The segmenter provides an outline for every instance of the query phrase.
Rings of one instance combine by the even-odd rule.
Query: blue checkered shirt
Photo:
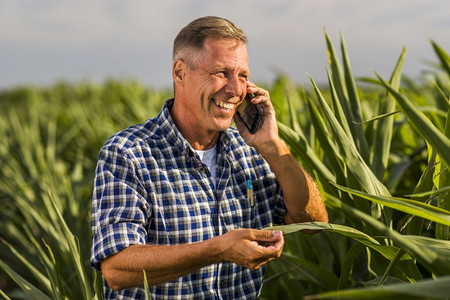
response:
[[[217,181],[213,183],[208,169],[175,126],[168,112],[174,100],[168,100],[158,116],[141,124],[130,127],[112,136],[101,149],[97,165],[93,196],[92,219],[93,243],[91,253],[91,265],[99,270],[101,260],[134,244],[171,245],[204,241],[237,228],[261,228],[283,222],[285,208],[280,187],[266,161],[252,148],[245,143],[235,128],[231,128],[220,134],[217,153]],[[211,265],[167,283],[150,287],[151,299],[256,299],[261,289],[265,268],[254,271],[232,263],[221,263]],[[105,299],[144,299],[144,288],[133,288],[115,292],[104,283]],[[251,207],[246,190],[247,179],[253,183],[255,204]]]

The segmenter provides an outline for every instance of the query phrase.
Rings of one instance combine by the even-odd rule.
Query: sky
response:
[[[248,46],[251,81],[270,84],[281,73],[286,74],[296,83],[309,84],[308,74],[317,82],[325,82],[328,63],[324,32],[329,35],[337,50],[340,46],[340,36],[344,39],[349,55],[354,76],[373,76],[372,69],[388,79],[403,48],[407,49],[404,73],[413,78],[419,78],[420,74],[431,69],[429,61],[438,61],[431,47],[430,39],[439,44],[446,52],[450,53],[450,0],[288,0],[168,0],[164,1],[138,0],[71,0],[0,0],[0,90],[23,84],[49,85],[62,80],[76,83],[87,80],[100,83],[107,79],[135,79],[147,87],[162,88],[171,87],[171,57],[173,41],[180,29],[195,18],[207,15],[214,15],[227,18],[243,29],[249,40]]]

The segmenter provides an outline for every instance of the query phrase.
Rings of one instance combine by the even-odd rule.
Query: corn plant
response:
[[[319,86],[311,77],[311,88],[297,87],[287,77],[279,77],[271,89],[271,97],[278,115],[280,133],[289,145],[294,156],[315,178],[324,196],[330,217],[330,224],[308,223],[274,227],[284,231],[286,235],[285,249],[281,258],[269,264],[261,299],[336,298],[445,298],[449,282],[450,264],[448,229],[450,224],[448,192],[449,134],[450,59],[444,50],[432,42],[440,67],[429,74],[428,82],[417,84],[401,75],[406,53],[404,49],[388,81],[379,75],[357,81],[352,74],[351,66],[345,43],[341,37],[341,61],[327,34],[324,34],[330,63],[327,86]],[[118,82],[109,80],[101,85],[59,83],[49,88],[21,87],[0,93],[0,134],[4,137],[0,142],[0,277],[14,280],[0,294],[4,299],[102,299],[101,276],[89,266],[90,236],[90,205],[95,164],[100,147],[111,134],[125,127],[156,115],[171,92],[147,89],[135,82]],[[321,233],[309,236],[297,232],[305,229],[320,229]],[[364,89],[357,87],[359,82],[364,83]]]
[[[327,299],[337,297],[341,299],[369,299],[391,297],[442,299],[448,297],[448,285],[450,278],[450,243],[447,236],[450,222],[447,169],[450,149],[448,125],[450,58],[435,42],[431,43],[446,73],[435,77],[432,93],[428,90],[420,96],[414,94],[414,90],[401,90],[401,76],[406,50],[402,52],[389,80],[375,73],[376,79],[365,79],[364,82],[374,84],[375,89],[358,90],[344,40],[341,36],[342,65],[332,43],[325,32],[330,64],[327,89],[320,88],[311,77],[313,93],[300,92],[285,78],[280,78],[277,97],[273,100],[281,113],[280,132],[300,161],[316,178],[325,198],[331,222],[353,227],[373,238],[377,242],[339,237],[327,231],[314,236],[295,235],[289,237],[283,258],[270,265],[262,297],[269,299],[282,295],[292,298],[301,293],[308,299]],[[297,225],[276,227],[288,233],[305,228]]]
[[[0,237],[0,271],[13,279],[22,292],[15,290],[12,294],[17,296],[21,294],[30,299],[102,299],[101,276],[89,266],[89,255],[91,242],[90,223],[90,208],[94,170],[99,149],[106,139],[113,133],[127,126],[132,122],[143,122],[146,117],[156,114],[168,93],[163,91],[154,93],[134,82],[121,83],[109,81],[101,86],[86,84],[71,85],[62,83],[47,89],[20,87],[2,95],[0,103],[2,110],[0,125],[2,136],[7,137],[0,142],[0,219],[2,226]]]

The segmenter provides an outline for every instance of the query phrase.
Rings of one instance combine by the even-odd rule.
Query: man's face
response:
[[[187,98],[185,98],[186,120],[198,130],[211,132],[224,131],[229,127],[236,108],[242,101],[247,91],[247,82],[249,74],[248,63],[248,56],[245,44],[235,40],[230,39],[220,40],[207,39],[204,44],[203,54],[199,53],[201,59],[194,59],[197,67],[193,70],[187,68],[186,73],[185,90]]]

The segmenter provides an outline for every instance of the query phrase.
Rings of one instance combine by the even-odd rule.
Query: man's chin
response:
[[[216,122],[216,126],[215,126],[217,131],[226,131],[231,125],[231,119],[230,121]]]
[[[219,127],[215,129],[219,132],[227,131],[225,130],[229,129],[230,126],[226,127]]]

